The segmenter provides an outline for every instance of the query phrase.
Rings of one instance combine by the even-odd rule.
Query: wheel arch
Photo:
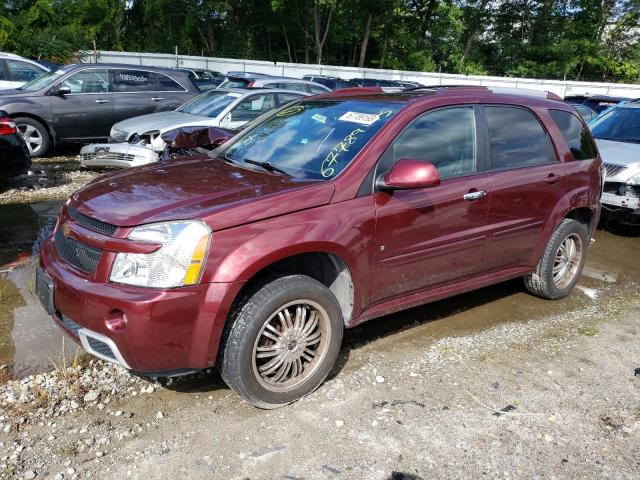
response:
[[[25,117],[30,118],[42,124],[46,128],[51,140],[52,146],[55,146],[58,142],[57,135],[55,131],[51,125],[44,119],[42,117],[32,113],[26,112],[17,112],[10,115],[13,119],[20,117]]]

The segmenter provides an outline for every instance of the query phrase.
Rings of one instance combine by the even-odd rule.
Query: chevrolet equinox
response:
[[[358,88],[302,99],[277,109],[210,153],[131,169],[98,178],[72,195],[62,209],[52,236],[42,244],[36,280],[38,296],[57,324],[92,354],[146,376],[177,376],[216,366],[227,384],[254,405],[267,409],[287,404],[315,390],[329,374],[339,352],[344,330],[373,318],[518,277],[530,293],[550,300],[567,296],[582,272],[591,235],[598,220],[602,180],[601,160],[590,133],[573,108],[550,93],[490,90],[483,87],[446,87],[384,94],[379,88]]]

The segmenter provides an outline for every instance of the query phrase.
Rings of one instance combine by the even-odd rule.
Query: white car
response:
[[[602,216],[616,220],[623,224],[640,225],[640,102],[636,101],[616,106],[597,118],[589,125],[604,163],[605,171],[605,182],[602,197]]]
[[[6,90],[18,88],[26,83],[47,73],[50,69],[39,63],[14,54],[0,52],[0,90]]]
[[[117,123],[111,129],[109,143],[88,145],[82,148],[80,153],[81,167],[133,167],[157,161],[161,152],[165,150],[165,143],[160,136],[164,133],[177,128],[195,126],[210,127],[219,127],[230,130],[239,130],[247,123],[263,114],[308,94],[303,92],[278,89],[215,89],[199,95],[174,111],[155,113],[132,118]]]

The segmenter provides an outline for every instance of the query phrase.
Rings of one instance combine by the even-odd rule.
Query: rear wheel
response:
[[[335,296],[324,285],[312,278],[302,275],[291,275],[270,281],[248,296],[231,316],[221,361],[221,376],[229,386],[255,406],[262,408],[276,408],[292,402],[310,393],[318,387],[326,377],[335,363],[341,343],[343,331],[343,321],[341,311]]]
[[[552,235],[538,264],[535,272],[524,277],[525,288],[532,293],[538,296],[549,299],[558,299],[567,296],[577,282],[581,274],[586,258],[589,237],[587,227],[583,224],[572,219],[564,219]]]
[[[33,157],[39,157],[45,155],[49,149],[50,143],[50,137],[47,129],[43,124],[38,121],[28,117],[17,117],[14,119],[17,129],[25,141],[30,154]]]

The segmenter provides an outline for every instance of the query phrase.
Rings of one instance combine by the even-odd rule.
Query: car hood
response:
[[[595,139],[603,162],[619,165],[628,166],[635,164],[640,165],[640,144],[638,143],[624,142],[600,139]]]
[[[288,176],[241,168],[227,163],[222,160],[199,156],[158,163],[118,172],[99,178],[73,194],[70,201],[81,213],[111,224],[124,227],[154,222],[181,219],[201,219],[207,222],[213,231],[330,203],[334,189],[333,183],[320,181],[300,181]]]
[[[151,131],[158,131],[162,132],[183,126],[199,125],[206,126],[217,126],[219,121],[215,118],[174,111],[161,112],[139,116],[122,121],[114,125],[114,129],[130,134],[134,133],[141,134]]]

